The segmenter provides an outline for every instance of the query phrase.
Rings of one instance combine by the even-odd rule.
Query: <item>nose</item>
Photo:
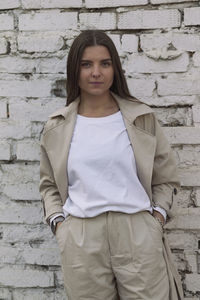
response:
[[[93,78],[97,78],[101,76],[101,74],[99,66],[93,66],[92,70],[92,74],[91,74]]]

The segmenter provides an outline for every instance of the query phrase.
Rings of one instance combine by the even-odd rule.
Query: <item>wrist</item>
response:
[[[163,215],[159,212],[154,210],[153,212],[153,216],[163,227],[165,224],[165,219]]]

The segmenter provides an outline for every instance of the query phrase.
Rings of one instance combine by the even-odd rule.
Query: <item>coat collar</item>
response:
[[[138,101],[124,99],[112,92],[111,93],[113,97],[116,101],[124,118],[126,118],[129,123],[132,124],[138,116],[153,112],[151,108],[144,104]],[[55,112],[48,117],[53,118],[60,116],[69,121],[74,114],[74,113],[77,114],[78,108],[78,106],[80,102],[80,97],[78,97],[68,106],[60,109]]]

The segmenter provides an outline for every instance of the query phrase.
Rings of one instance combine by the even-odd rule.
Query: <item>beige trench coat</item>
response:
[[[155,118],[152,109],[146,105],[136,101],[123,99],[116,94],[112,93],[121,111],[131,144],[133,148],[136,162],[138,176],[153,205],[158,206],[166,210],[168,216],[172,216],[172,208],[173,200],[179,186],[179,182],[177,178],[176,165],[171,149],[158,122]],[[40,185],[40,191],[43,201],[45,218],[48,224],[51,216],[63,212],[62,208],[68,196],[67,164],[69,151],[77,114],[80,98],[78,98],[68,106],[61,109],[52,114],[45,127],[42,135],[41,144]],[[177,272],[174,267],[171,256],[171,252],[168,245],[165,233],[163,237],[164,255],[167,265],[170,282],[170,300],[174,300],[183,299],[182,286]]]

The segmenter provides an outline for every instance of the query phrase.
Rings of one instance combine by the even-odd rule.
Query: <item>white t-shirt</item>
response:
[[[134,154],[124,123],[120,110],[118,112],[105,117],[91,118],[78,115],[75,126],[72,139],[69,153],[67,170],[69,182],[68,189],[69,196],[63,208],[65,217],[69,214],[79,217],[93,217],[107,211],[115,211],[127,213],[134,213],[145,210],[152,211],[150,200],[138,178]]]

